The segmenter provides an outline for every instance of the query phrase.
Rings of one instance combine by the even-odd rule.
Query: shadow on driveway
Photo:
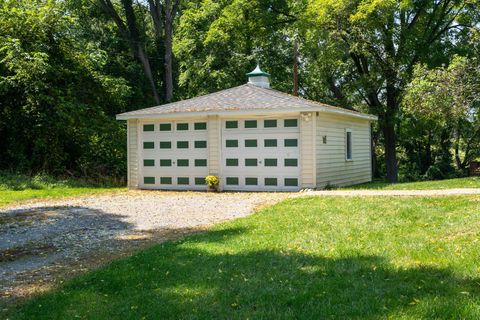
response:
[[[0,297],[5,298],[23,296],[48,287],[51,282],[61,279],[66,274],[71,275],[91,268],[121,255],[127,255],[136,249],[142,248],[149,244],[193,231],[193,229],[167,229],[143,231],[136,230],[134,225],[123,220],[126,216],[106,213],[100,210],[79,206],[47,206],[36,208],[4,211],[0,213]]]

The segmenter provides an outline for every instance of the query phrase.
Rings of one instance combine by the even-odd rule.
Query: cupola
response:
[[[252,71],[246,74],[248,77],[248,83],[262,88],[266,88],[269,89],[270,87],[270,74],[267,73],[261,70],[258,64],[257,64],[256,68]]]

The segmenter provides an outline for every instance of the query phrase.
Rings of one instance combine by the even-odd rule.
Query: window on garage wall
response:
[[[194,129],[197,130],[206,130],[207,128],[207,123],[205,122],[196,122],[194,125]]]
[[[226,121],[225,124],[225,128],[228,129],[233,129],[238,128],[238,121]]]
[[[155,128],[154,124],[144,124],[143,127],[143,131],[145,132],[149,132],[154,131],[154,126]]]
[[[161,123],[159,126],[160,131],[171,131],[172,129],[171,123]]]
[[[276,128],[277,126],[277,120],[264,120],[264,128]]]
[[[176,126],[177,131],[187,131],[189,128],[189,124],[187,123],[177,123]]]
[[[285,119],[284,122],[284,127],[297,127],[298,125],[298,123],[297,119]]]
[[[264,147],[277,147],[277,139],[264,139]]]
[[[346,156],[346,160],[349,161],[353,160],[353,151],[352,130],[350,129],[346,129],[345,132],[345,142]]]

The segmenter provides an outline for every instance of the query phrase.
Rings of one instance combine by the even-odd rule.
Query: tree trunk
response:
[[[383,121],[381,123],[384,136],[385,158],[386,164],[386,177],[388,182],[396,183],[398,179],[398,167],[396,151],[396,136],[395,123],[398,107],[396,95],[395,80],[395,71],[391,69],[387,69],[385,73],[386,85],[386,108]]]
[[[427,144],[425,152],[425,164],[422,171],[422,174],[424,174],[432,164],[432,155],[431,151],[432,139],[432,132],[430,131],[428,131],[428,137]]]
[[[392,116],[388,115],[385,120],[384,118],[384,123],[382,125],[382,130],[384,137],[385,159],[386,169],[386,175],[387,181],[393,183],[397,182],[398,178],[397,158],[396,153],[396,134]]]
[[[455,129],[455,141],[454,150],[455,160],[456,166],[458,170],[462,170],[462,162],[460,158],[459,146],[460,142],[459,125],[460,125],[459,123]]]
[[[160,97],[159,97],[155,82],[151,68],[148,57],[143,49],[142,45],[139,43],[137,43],[136,55],[138,60],[140,61],[143,67],[145,75],[148,81],[152,91],[153,96],[155,100],[156,104],[160,104]]]
[[[172,0],[165,0],[165,21],[164,28],[165,32],[164,51],[164,72],[165,94],[165,100],[169,103],[173,98],[173,76],[172,65],[173,61],[172,44],[172,34],[174,13],[173,10]]]
[[[143,47],[137,26],[132,0],[121,0],[126,19],[126,26],[122,19],[118,14],[111,1],[112,0],[99,0],[101,6],[107,15],[109,15],[114,21],[118,29],[120,34],[128,43],[132,51],[134,57],[141,63],[144,70],[144,73],[151,88],[152,94],[156,104],[160,104],[160,100],[153,75],[149,59]]]
[[[157,52],[160,57],[162,57],[163,67],[163,94],[165,101],[170,102],[173,98],[173,55],[172,44],[173,22],[178,5],[179,0],[177,0],[174,5],[171,0],[165,0],[164,5],[158,0],[148,0],[150,14],[153,22],[157,43]]]
[[[377,138],[374,132],[373,127],[373,126],[370,127],[371,135],[371,157],[372,161],[371,165],[372,171],[372,176],[376,178],[377,178],[380,176],[378,168],[378,160],[376,155],[376,151]]]

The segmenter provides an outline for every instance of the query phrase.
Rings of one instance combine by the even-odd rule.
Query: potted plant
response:
[[[214,192],[218,191],[219,182],[219,178],[218,177],[213,175],[208,175],[210,176],[205,177],[205,181],[208,187],[208,191],[210,192]]]

